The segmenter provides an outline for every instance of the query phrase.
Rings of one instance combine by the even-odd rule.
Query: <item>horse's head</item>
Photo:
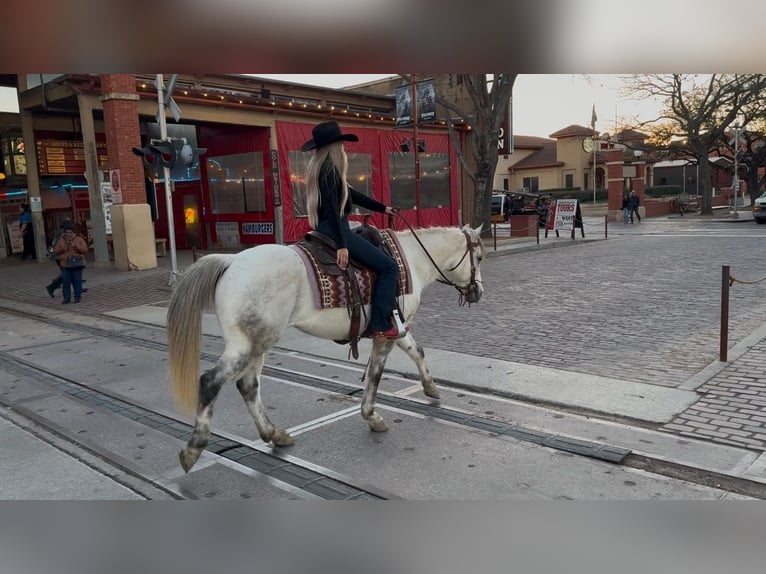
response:
[[[457,264],[449,270],[452,283],[461,294],[463,301],[470,304],[478,302],[483,293],[483,288],[480,269],[480,265],[485,255],[485,249],[480,237],[482,226],[474,230],[466,223],[460,231],[465,240],[460,249],[464,251]]]

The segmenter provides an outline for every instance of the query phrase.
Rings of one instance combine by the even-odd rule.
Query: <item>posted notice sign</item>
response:
[[[566,199],[562,200],[557,200],[553,208],[553,213],[549,220],[550,230],[566,230],[571,231],[574,227],[575,218],[578,208],[578,200],[574,199]]]
[[[584,238],[583,221],[578,199],[562,199],[555,202],[551,207],[551,211],[548,217],[545,236],[547,236],[549,230],[556,231],[556,235],[559,236],[559,230],[571,231],[571,236],[574,240],[574,232],[575,228],[579,227]]]

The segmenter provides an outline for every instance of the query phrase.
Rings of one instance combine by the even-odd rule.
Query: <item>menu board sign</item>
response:
[[[40,175],[81,175],[85,173],[86,169],[84,146],[82,141],[64,140],[38,140],[37,145],[37,152]],[[107,152],[105,143],[96,143],[99,169],[104,170],[107,165]]]

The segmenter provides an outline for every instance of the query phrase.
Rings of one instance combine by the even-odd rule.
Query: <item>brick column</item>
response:
[[[622,149],[608,150],[606,163],[607,169],[608,211],[608,219],[611,221],[622,221],[622,200],[624,191],[623,168],[624,162]]]
[[[112,237],[115,265],[121,271],[157,268],[157,263],[154,239],[154,229],[149,206],[146,201],[144,168],[140,158],[132,153],[132,147],[139,147],[141,143],[138,110],[138,96],[135,76],[128,74],[103,74],[101,80],[104,121],[110,170],[119,170],[122,202],[112,206]]]

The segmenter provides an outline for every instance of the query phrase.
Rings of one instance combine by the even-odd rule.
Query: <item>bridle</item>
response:
[[[441,276],[441,278],[437,278],[437,282],[454,287],[459,292],[459,306],[463,306],[467,303],[469,308],[473,299],[474,303],[477,300],[474,294],[478,291],[478,283],[476,280],[476,274],[477,268],[474,253],[476,249],[480,246],[480,242],[473,242],[469,233],[464,230],[462,232],[466,240],[466,250],[456,265],[446,271],[451,272],[458,268],[468,255],[470,263],[470,279],[468,285],[461,287],[449,279],[434,260],[417,235],[415,230],[404,217],[397,213],[414,235],[413,236],[422,248],[428,258],[434,266]]]

